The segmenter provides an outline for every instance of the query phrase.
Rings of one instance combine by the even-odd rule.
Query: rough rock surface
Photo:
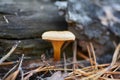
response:
[[[92,42],[94,44],[95,50],[98,56],[99,55],[100,55],[107,52],[112,50],[114,48],[113,43],[114,40],[116,43],[120,42],[120,1],[118,0],[68,0],[66,3],[65,14],[66,21],[68,22],[69,26],[69,30],[70,30],[76,35],[79,40],[79,44],[82,48],[86,50],[86,46],[85,46],[88,42]],[[61,9],[59,5],[56,5],[59,6],[59,10],[64,8],[62,6]],[[62,3],[65,4],[65,2]]]
[[[16,41],[21,40],[21,42],[16,51],[22,53],[39,53],[39,50],[41,53],[41,49],[44,49],[50,47],[50,45],[46,45],[46,42],[43,41],[39,38],[41,38],[41,34],[46,31],[51,30],[66,30],[67,28],[67,26],[64,17],[60,16],[58,13],[57,7],[56,7],[52,1],[53,0],[0,0],[0,51],[5,53],[9,52],[8,51]]]
[[[16,0],[17,1],[9,0],[14,2],[9,3],[11,2],[7,1],[9,2],[4,3],[0,3],[0,14],[1,12],[0,19],[0,38],[5,38],[10,39],[8,38],[13,39],[11,38],[17,39],[32,38],[41,37],[41,35],[44,31],[53,30],[63,30],[67,29],[65,21],[63,17],[59,16],[57,12],[57,8],[52,2],[48,1],[44,2],[45,1],[36,1],[38,0],[30,1],[31,0],[26,1],[22,1]]]

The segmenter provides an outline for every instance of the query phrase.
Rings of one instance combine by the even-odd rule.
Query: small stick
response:
[[[13,68],[9,70],[2,79],[2,80],[6,79],[5,80],[8,80],[9,78],[12,79],[12,75],[15,79],[21,69],[22,70],[21,66],[23,61],[23,57],[24,57],[24,55],[22,55],[22,58],[20,60],[19,63],[16,64]],[[16,71],[14,71],[18,67],[18,69]],[[12,73],[10,74],[10,73]],[[16,74],[14,75],[14,74]],[[14,72],[13,71],[14,71]],[[9,75],[9,76],[8,76]],[[7,76],[8,76],[8,77]]]
[[[5,62],[0,64],[0,66],[3,66],[10,65],[18,63],[18,61],[15,61],[11,62]]]
[[[19,64],[20,63],[16,64],[13,68],[8,71],[2,79],[3,80],[15,69]]]
[[[120,54],[119,55],[120,47],[120,43],[119,43],[115,50],[112,60],[111,65],[112,66],[116,63],[118,59]]]
[[[115,73],[115,71],[117,71],[120,67],[120,65],[118,65],[115,69],[114,71],[113,69],[113,73]],[[105,75],[108,77],[110,75]],[[108,71],[108,73],[109,73],[109,72]],[[120,72],[119,71],[119,73],[120,73]]]
[[[116,48],[117,47],[117,43],[114,41],[113,40],[113,44]]]
[[[89,60],[89,57],[88,57],[82,53],[80,52],[76,53],[79,54],[77,55],[88,61],[90,61],[90,64],[93,65],[94,63],[94,61],[90,58]]]
[[[95,63],[95,69],[99,69],[97,67],[97,63],[95,53],[94,48],[92,43],[90,43],[91,48],[93,55],[93,59]]]
[[[21,76],[21,80],[23,80],[23,76],[24,74],[21,66],[22,66],[23,61],[24,57],[24,55],[23,53],[19,64],[18,69],[20,72]]]
[[[74,62],[73,66],[73,70],[75,70],[76,66],[77,58],[76,60],[77,50],[77,41],[74,41],[73,48],[73,64]]]
[[[21,68],[24,56],[24,54],[22,54],[22,55],[18,68],[19,71]]]
[[[77,53],[78,57],[79,56],[86,60],[89,60],[89,58],[81,52],[79,50]]]
[[[45,66],[50,66],[50,64],[46,61],[46,57],[45,54],[42,54],[41,57],[41,59]],[[54,74],[50,71],[49,70],[50,74]]]
[[[62,51],[64,51],[64,49],[72,42],[66,42],[65,45],[63,45]]]
[[[4,19],[6,23],[9,23],[8,18],[7,20],[6,16],[3,16]]]
[[[94,63],[93,64],[92,55],[91,54],[89,45],[87,45],[87,48],[89,56],[90,60],[89,58],[91,65],[92,67]]]
[[[3,57],[0,59],[0,64],[6,60],[15,50],[20,42],[19,40],[15,45],[13,45],[12,49]]]
[[[67,67],[66,62],[66,57],[65,52],[63,53],[64,59],[64,72],[67,73],[67,69],[66,71]]]
[[[56,67],[52,66],[48,66],[50,67],[38,67],[38,68],[28,72],[23,75],[26,75],[23,80],[28,80],[33,74],[43,71],[50,71],[48,70],[52,68],[53,69]]]
[[[120,72],[107,72],[104,74],[120,74]]]
[[[21,80],[25,79],[24,78],[23,75],[24,77],[24,73],[22,69],[20,71],[21,76]]]

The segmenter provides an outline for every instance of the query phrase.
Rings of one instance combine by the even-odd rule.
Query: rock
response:
[[[34,1],[28,0],[1,0],[0,3],[0,52],[3,53],[7,53],[11,48],[15,42],[20,40],[21,42],[18,47],[15,51],[14,53],[24,54],[31,53],[33,54],[38,53],[35,55],[45,53],[46,49],[51,49],[51,44],[42,40],[41,39],[41,34],[46,31],[51,30],[67,30],[67,25],[64,18],[65,17],[59,16],[57,8],[51,0],[32,0]]]
[[[119,17],[120,11],[120,1],[116,0],[83,0],[68,0],[67,3],[67,8],[65,10],[65,16],[67,23],[68,21],[69,26],[69,30],[73,32],[79,40],[79,44],[78,45],[83,48],[86,48],[86,44],[90,42],[92,42],[94,44],[95,50],[97,55],[101,55],[101,54],[109,52],[114,49],[113,42],[114,40],[116,43],[116,44],[120,42],[120,15]]]
[[[46,2],[34,0],[35,1],[29,2],[30,1],[26,2],[22,1],[20,3],[19,1],[15,3],[16,2],[0,4],[0,14],[1,12],[0,19],[0,38],[15,39],[21,39],[41,37],[41,34],[46,31],[51,30],[65,30],[67,29],[65,21],[63,17],[59,16],[57,12],[57,8],[54,4],[50,2]],[[32,6],[33,5],[35,6]]]

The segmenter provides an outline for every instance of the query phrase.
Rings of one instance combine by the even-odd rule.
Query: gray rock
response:
[[[59,16],[57,12],[57,8],[53,3],[49,2],[38,1],[36,0],[30,2],[22,1],[21,2],[18,0],[18,3],[17,1],[9,3],[0,4],[0,14],[1,12],[0,19],[0,38],[15,39],[21,39],[32,38],[41,37],[41,34],[46,31],[51,30],[65,30],[67,29],[65,21],[63,17]]]
[[[65,16],[67,23],[68,21],[69,26],[69,30],[73,32],[76,36],[78,40],[79,38],[80,43],[79,45],[83,48],[84,45],[84,48],[86,43],[91,42],[93,43],[97,54],[101,54],[105,53],[114,49],[113,42],[114,40],[116,43],[120,42],[120,1],[118,0],[68,0],[67,3],[67,7],[65,9],[66,12]],[[84,42],[85,44],[80,44],[83,43]]]
[[[16,41],[20,40],[21,42],[18,47],[15,51],[14,53],[23,54],[34,54],[36,55],[40,53],[41,54],[46,52],[44,51],[51,49],[51,44],[42,40],[41,39],[41,34],[46,31],[51,30],[66,30],[67,28],[67,26],[64,17],[60,16],[57,11],[58,11],[57,8],[51,0],[0,0],[0,52],[3,53],[7,53],[11,48]]]

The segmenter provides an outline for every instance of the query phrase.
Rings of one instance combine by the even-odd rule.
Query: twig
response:
[[[14,51],[17,47],[20,42],[19,40],[15,45],[13,45],[12,49],[3,57],[0,59],[0,64],[8,58]]]
[[[116,68],[113,72],[117,71],[120,67],[120,66],[119,64],[117,68],[116,66]]]
[[[6,16],[3,16],[4,19],[6,23],[9,23],[8,18],[7,20]]]
[[[45,54],[42,54],[41,57],[41,59],[44,65],[46,66],[50,66],[50,64],[46,61],[46,57]],[[50,71],[49,70],[50,74],[54,74]]]
[[[91,66],[93,66],[94,63],[94,61],[92,60],[91,55],[90,55],[91,53],[88,53],[89,54],[89,57],[88,57],[82,53],[80,52],[77,53],[79,57],[79,56],[86,60],[86,61],[90,61]],[[88,45],[87,47],[89,51]],[[90,57],[90,58],[89,58]]]
[[[8,72],[3,78],[3,80],[15,80],[17,76],[20,71],[21,70],[22,70],[21,66],[22,64],[24,55],[22,55],[22,57],[19,62],[18,64],[17,64],[9,71]],[[18,69],[16,71],[15,69],[18,67]],[[15,71],[14,72],[14,70],[15,70]],[[10,75],[10,73],[11,73],[11,74]]]
[[[4,79],[7,80],[16,80],[16,78],[19,72],[19,70],[17,70],[12,73],[6,78]]]
[[[115,50],[112,60],[111,65],[112,66],[116,63],[119,57],[120,53],[119,54],[120,48],[120,43],[119,43]]]
[[[80,74],[84,76],[88,76],[89,74],[81,69],[77,69],[73,72],[76,74]]]
[[[52,68],[46,68],[47,69],[45,69],[41,71],[46,71],[50,70],[53,71],[51,70],[58,71],[56,70],[60,71],[64,71],[64,68],[56,68],[53,66],[48,66]],[[30,71],[25,73],[24,75],[26,75],[35,71],[35,70],[38,71],[39,70],[43,68],[44,68],[46,67],[39,67],[39,69],[37,69],[37,70],[36,69],[34,70]],[[83,68],[80,70],[86,71],[86,69],[89,70],[89,69],[94,67],[95,66],[90,66],[88,67]],[[98,65],[98,67],[106,67],[110,65],[108,64],[100,64],[102,65]],[[68,71],[73,71],[73,69],[65,69]],[[78,70],[80,69],[76,69],[74,70]],[[52,67],[54,67],[53,69]],[[97,71],[96,70],[96,72],[97,72]]]
[[[77,50],[77,41],[74,41],[73,48],[73,64],[74,62],[73,66],[73,70],[75,70],[76,66],[77,58],[76,60]]]
[[[24,77],[24,73],[22,69],[20,71],[21,76],[21,80],[25,79],[24,78],[23,75]]]
[[[3,66],[10,65],[18,63],[18,61],[14,61],[10,62],[5,62],[0,64],[0,66]]]
[[[92,43],[90,43],[91,48],[93,55],[93,59],[95,63],[95,69],[99,69],[97,67],[97,63],[95,53],[94,48]]]
[[[79,56],[86,60],[89,60],[89,57],[88,57],[81,52],[79,50],[77,53],[78,57]]]
[[[48,71],[46,71],[40,75],[39,78],[41,78],[40,80],[42,79],[42,77],[44,77],[46,73],[47,75]],[[50,70],[49,70],[50,71]],[[52,74],[53,75],[53,74]]]
[[[64,46],[63,44],[62,51],[64,51],[64,49],[72,42],[66,42]]]
[[[47,71],[48,70],[49,72],[49,69],[54,69],[56,67],[52,66],[48,66],[50,67],[39,67],[36,69],[28,72],[23,75],[26,75],[23,80],[26,80],[30,78],[33,74],[43,71]]]
[[[21,80],[23,80],[23,76],[24,74],[21,66],[22,66],[23,61],[24,57],[24,55],[23,53],[19,64],[18,69],[20,71],[21,75]]]
[[[91,66],[95,65],[94,64],[92,58],[92,56],[89,45],[87,45],[88,55],[89,53],[89,58]]]
[[[82,79],[83,80],[98,80],[99,76],[100,78],[101,76],[102,75],[109,70],[109,67],[106,68],[102,70],[96,72],[98,73],[95,73],[89,76]]]
[[[13,68],[8,71],[2,79],[3,80],[12,72],[16,67],[17,69],[17,67],[19,63],[17,64],[13,67]]]
[[[66,71],[67,67],[66,62],[66,56],[64,51],[63,55],[64,59],[64,72],[67,73],[67,69]]]
[[[117,47],[117,44],[114,40],[113,43],[114,47]]]
[[[24,54],[22,54],[22,55],[18,68],[19,71],[21,68],[24,56]]]
[[[120,43],[119,43],[115,50],[112,60],[112,61],[109,67],[109,70],[114,66],[117,61],[119,57],[120,44]],[[110,75],[105,75],[108,76]]]
[[[120,64],[117,66],[116,66],[115,70],[113,70],[113,73],[117,73],[115,71],[116,71],[120,68]],[[109,75],[110,74],[105,75],[108,77]],[[108,73],[109,73],[109,72],[108,71]],[[120,73],[120,72],[119,71],[119,73]]]
[[[120,76],[120,72],[107,72],[104,74],[119,74]]]

